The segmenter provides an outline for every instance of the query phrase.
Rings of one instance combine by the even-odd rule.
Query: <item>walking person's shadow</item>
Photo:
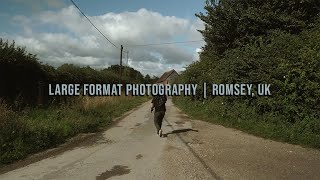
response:
[[[186,128],[188,129],[184,129],[174,130],[170,132],[166,133],[163,134],[163,137],[166,137],[171,134],[177,134],[186,132],[191,131],[198,132],[198,130],[190,129],[192,128]]]

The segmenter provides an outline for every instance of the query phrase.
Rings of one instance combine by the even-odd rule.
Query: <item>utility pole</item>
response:
[[[121,44],[120,53],[120,84],[122,80],[122,55],[123,51],[123,47]]]

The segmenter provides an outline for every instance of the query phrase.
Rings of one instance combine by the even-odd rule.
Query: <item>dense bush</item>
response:
[[[288,117],[288,120],[294,122],[307,116],[314,116],[319,117],[320,113],[320,75],[319,71],[320,65],[320,31],[319,26],[311,30],[307,30],[299,35],[293,35],[281,32],[276,32],[268,37],[269,43],[260,43],[250,44],[242,48],[238,48],[228,52],[228,54],[223,60],[221,72],[227,82],[260,83],[267,83],[272,84],[271,90],[272,96],[267,98],[263,97],[251,98],[247,99],[256,107],[259,112],[264,113],[265,111],[280,112]]]
[[[199,108],[195,108],[200,113],[214,115],[213,119],[223,115],[223,120],[233,122],[238,118],[242,119],[236,127],[240,127],[251,132],[260,124],[255,122],[255,118],[267,124],[258,128],[262,135],[269,134],[263,130],[277,131],[276,136],[272,136],[288,141],[320,147],[320,144],[316,145],[320,141],[309,142],[320,136],[320,23],[319,19],[320,1],[307,0],[303,1],[295,1],[291,0],[277,1],[269,0],[265,1],[223,0],[217,5],[209,1],[206,6],[207,14],[199,14],[198,17],[205,22],[205,29],[200,31],[207,43],[200,55],[200,60],[192,64],[182,73],[177,82],[182,83],[198,83],[200,87],[197,96],[192,98],[194,104],[204,104]],[[230,83],[271,84],[271,96],[265,97],[259,96],[249,97],[210,97],[206,100],[202,99],[201,85],[203,82],[212,83]],[[176,98],[176,103],[183,106],[183,102],[190,104],[185,98]],[[303,136],[308,134],[308,138],[302,140],[299,135]],[[271,126],[277,128],[266,128]],[[283,138],[288,136],[292,138]]]
[[[35,104],[38,90],[38,82],[42,81],[46,78],[46,74],[41,67],[35,56],[30,54],[26,52],[24,48],[19,47],[15,47],[14,41],[11,45],[8,41],[4,42],[1,38],[0,41],[0,82],[1,86],[0,91],[0,97],[1,97],[10,104],[20,105],[31,104]]]
[[[254,43],[251,43],[241,48],[237,48],[227,51],[226,55],[222,58],[205,58],[198,62],[192,64],[182,74],[179,81],[185,83],[197,83],[201,85],[203,82],[212,83],[265,83],[272,84],[271,88],[272,96],[268,97],[258,97],[228,98],[228,100],[237,101],[241,101],[256,108],[260,113],[269,112],[278,112],[286,115],[289,121],[294,122],[307,116],[320,116],[320,74],[319,70],[320,66],[320,31],[318,26],[310,30],[307,30],[299,35],[294,35],[282,32],[275,32],[268,37],[268,43],[259,40]],[[198,100],[202,96],[200,88]],[[210,88],[208,88],[208,93],[210,93]]]

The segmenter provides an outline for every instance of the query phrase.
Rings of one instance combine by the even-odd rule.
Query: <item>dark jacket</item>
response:
[[[164,94],[164,96],[154,96],[152,102],[153,103],[155,108],[155,112],[164,111],[166,111],[165,102],[166,104],[167,98]]]

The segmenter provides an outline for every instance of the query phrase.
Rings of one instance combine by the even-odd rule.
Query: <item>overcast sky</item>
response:
[[[134,0],[96,0],[92,1],[84,0],[73,0],[87,16],[105,36],[117,46],[123,45],[124,49],[123,58],[127,57],[125,51],[129,50],[129,61],[128,65],[138,70],[144,74],[156,75],[159,76],[165,71],[172,69],[180,71],[187,65],[198,59],[198,52],[205,42],[201,42],[182,44],[173,44],[157,46],[131,46],[133,45],[150,44],[168,42],[202,40],[202,35],[196,30],[204,28],[203,23],[195,17],[195,13],[203,12],[204,1],[198,0]],[[90,66],[94,68],[102,68],[107,67],[113,64],[119,64],[119,60],[120,50],[116,48],[112,45],[93,27],[70,1],[66,0],[0,0],[0,37],[4,39],[15,40],[17,45],[25,46],[29,52],[37,54],[40,61],[47,63],[56,67],[64,63],[71,63],[83,66]]]

